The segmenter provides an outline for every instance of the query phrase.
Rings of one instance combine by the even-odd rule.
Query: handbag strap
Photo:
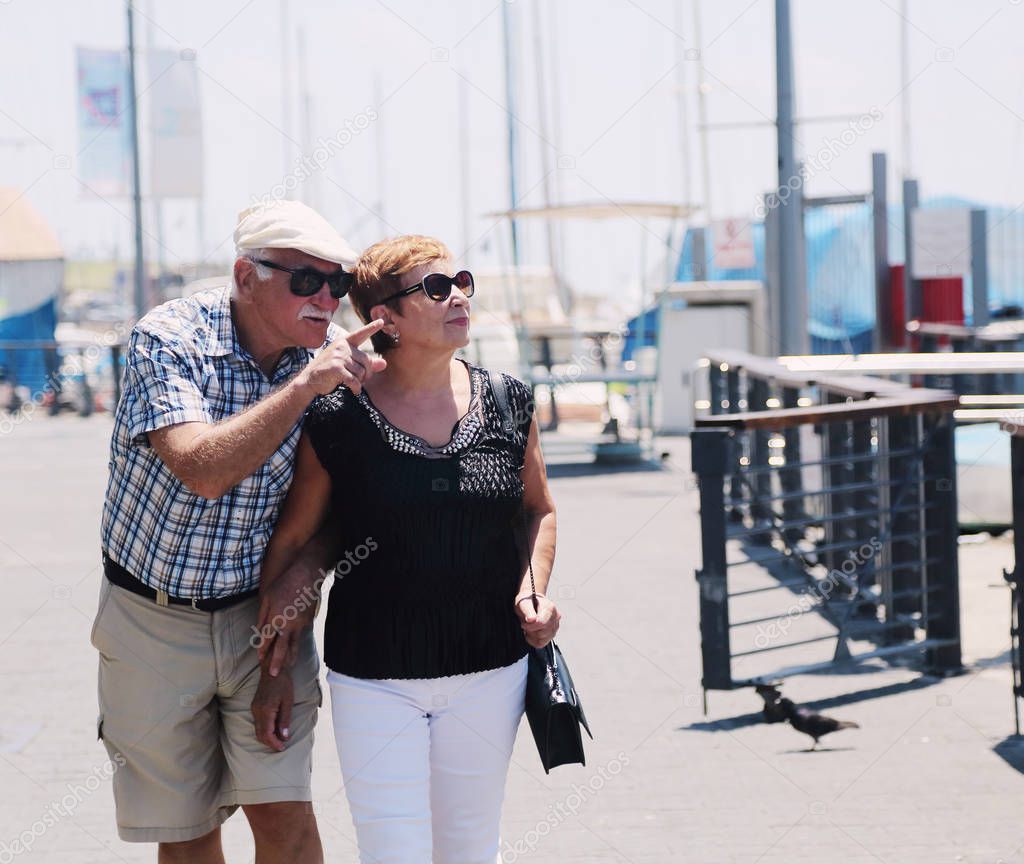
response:
[[[515,428],[516,424],[509,397],[507,382],[503,373],[487,372],[491,387],[502,421],[502,427],[508,432],[512,432]],[[534,573],[532,565],[532,557],[529,553],[528,528],[524,508],[520,505],[519,514],[522,527],[530,576],[532,601],[535,612],[539,610]]]

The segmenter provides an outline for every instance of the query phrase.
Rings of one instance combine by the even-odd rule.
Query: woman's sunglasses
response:
[[[349,292],[354,280],[354,274],[340,269],[332,274],[326,274],[312,267],[290,268],[265,259],[258,259],[255,263],[280,271],[291,274],[289,289],[294,295],[302,297],[309,297],[318,293],[325,281],[328,285],[331,296],[335,299],[341,299]]]
[[[450,297],[453,286],[457,286],[466,297],[472,297],[475,289],[474,278],[468,270],[462,270],[451,276],[441,273],[431,273],[427,275],[418,283],[395,293],[378,302],[384,304],[400,297],[412,294],[421,289],[430,299],[440,302],[446,301]]]

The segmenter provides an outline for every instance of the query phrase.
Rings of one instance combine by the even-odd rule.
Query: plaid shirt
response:
[[[102,521],[103,551],[136,578],[175,597],[204,598],[231,596],[257,587],[263,556],[293,474],[294,455],[302,427],[299,421],[271,457],[256,471],[216,501],[192,493],[170,471],[149,444],[147,432],[186,422],[215,423],[245,410],[270,394],[306,365],[314,353],[301,347],[286,350],[269,380],[250,354],[239,345],[231,317],[229,287],[208,289],[161,305],[144,316],[132,331],[127,353],[123,393],[116,410],[109,465],[109,477]],[[334,339],[337,330],[331,325],[327,341]]]

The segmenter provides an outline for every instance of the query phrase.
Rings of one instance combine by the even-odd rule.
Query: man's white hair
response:
[[[262,248],[245,250],[236,248],[235,256],[235,260],[246,260],[252,262],[254,267],[256,278],[261,282],[267,282],[273,275],[271,269],[261,264],[257,263],[259,259],[266,257],[267,250]],[[232,268],[231,283],[231,296],[236,298],[238,289],[234,274],[234,268]]]

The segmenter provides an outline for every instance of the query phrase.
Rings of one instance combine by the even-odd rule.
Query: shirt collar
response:
[[[210,308],[210,329],[204,353],[210,356],[223,356],[241,353],[234,325],[231,317],[230,286],[224,286],[219,292]]]

